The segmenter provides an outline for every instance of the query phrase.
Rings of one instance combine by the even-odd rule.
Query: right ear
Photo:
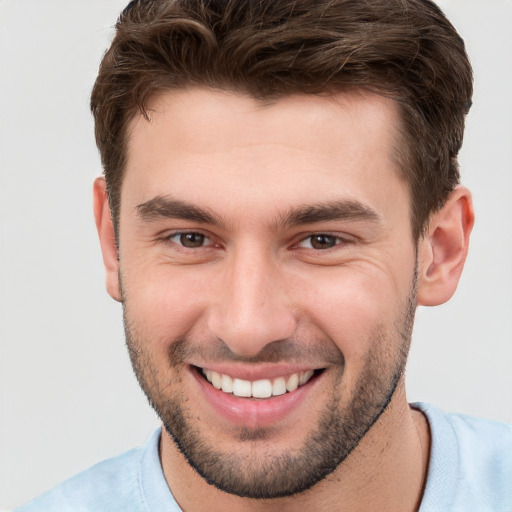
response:
[[[118,251],[113,223],[106,190],[106,183],[104,177],[98,177],[94,182],[93,190],[94,206],[94,214],[101,247],[106,274],[106,287],[109,294],[115,300],[120,302],[121,298],[119,278],[119,268]]]

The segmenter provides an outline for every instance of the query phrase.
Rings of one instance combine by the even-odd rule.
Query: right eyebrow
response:
[[[168,197],[161,196],[157,196],[149,200],[136,206],[137,214],[142,220],[147,221],[158,219],[177,219],[220,226],[224,225],[222,219],[205,209],[189,203]]]

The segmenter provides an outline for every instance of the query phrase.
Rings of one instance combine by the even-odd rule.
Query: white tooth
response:
[[[233,391],[232,391],[235,396],[244,397],[251,397],[251,391],[252,386],[250,381],[243,380],[236,378],[233,381]]]
[[[221,383],[221,387],[223,392],[230,393],[234,392],[233,391],[233,379],[229,376],[225,374],[222,374]]]
[[[287,391],[291,392],[297,389],[299,381],[299,377],[297,373],[293,373],[288,379],[286,383],[286,387]]]
[[[312,376],[313,375],[313,371],[312,370],[308,370],[300,373],[299,382],[299,386],[300,386],[306,383]]]
[[[206,373],[205,374],[207,379],[211,384],[212,380],[212,370],[206,370]],[[203,371],[204,373],[204,370]]]
[[[212,382],[213,386],[217,389],[221,389],[222,385],[222,381],[221,374],[218,373],[214,371],[212,371]]]
[[[284,378],[282,377],[278,377],[280,378],[275,379],[272,386],[272,395],[275,396],[281,395],[286,393],[286,382]]]
[[[267,379],[255,381],[252,384],[252,396],[256,398],[267,398],[272,396],[272,386],[271,381]]]

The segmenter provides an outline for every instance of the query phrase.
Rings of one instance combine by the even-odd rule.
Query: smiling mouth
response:
[[[260,399],[283,395],[294,391],[307,383],[313,378],[324,370],[310,370],[298,372],[287,376],[283,376],[271,379],[263,379],[252,381],[235,378],[228,375],[204,368],[198,368],[199,371],[210,384],[216,389],[238,397],[249,398],[258,398]]]

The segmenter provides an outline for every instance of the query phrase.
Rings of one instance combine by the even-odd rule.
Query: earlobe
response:
[[[456,290],[468,251],[470,234],[474,223],[474,215],[471,194],[465,187],[458,186],[450,195],[443,207],[433,215],[430,220],[427,232],[419,242],[418,253],[419,278],[418,293],[418,304],[428,306],[439,305],[449,300]]]
[[[111,297],[117,301],[121,301],[121,296],[119,282],[119,269],[118,252],[113,224],[106,189],[106,183],[103,177],[97,177],[93,185],[94,207],[94,214],[101,247],[106,274],[106,288]]]

